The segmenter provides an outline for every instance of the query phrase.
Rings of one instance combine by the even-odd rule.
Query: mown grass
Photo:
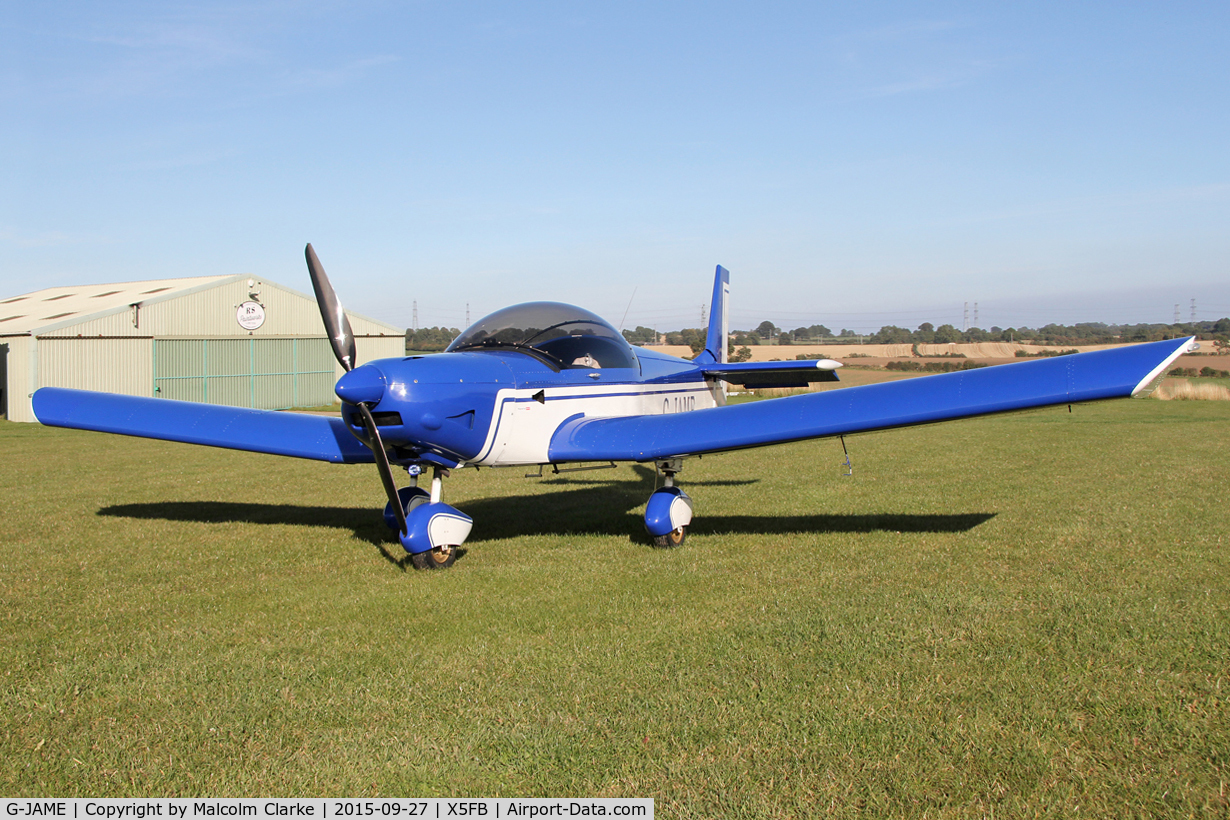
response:
[[[1227,813],[1230,581],[1225,514],[1230,412],[1224,402],[1125,401],[847,438],[856,475],[841,478],[841,445],[825,441],[690,460],[681,478],[699,513],[685,546],[669,552],[649,548],[639,519],[655,476],[638,467],[525,480],[524,470],[460,471],[447,482],[446,499],[475,516],[474,535],[451,572],[407,571],[378,514],[384,500],[375,470],[0,423],[3,470],[0,790],[9,795],[651,795],[662,817],[973,816],[1184,816]]]

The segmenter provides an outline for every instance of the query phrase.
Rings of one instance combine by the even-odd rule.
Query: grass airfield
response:
[[[1230,404],[1133,400],[848,437],[855,476],[842,478],[842,445],[829,440],[689,460],[679,481],[696,502],[697,519],[682,549],[651,549],[640,520],[654,475],[642,466],[524,479],[524,470],[458,471],[446,482],[445,499],[475,517],[474,534],[451,572],[414,573],[379,516],[385,499],[375,470],[0,422],[3,470],[0,791],[9,796],[650,796],[662,817],[1224,816],[1230,809],[1230,527],[1226,523]]]

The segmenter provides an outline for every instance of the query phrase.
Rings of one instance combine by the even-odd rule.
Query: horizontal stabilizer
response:
[[[750,389],[777,387],[781,388],[804,387],[813,382],[839,381],[835,370],[843,365],[839,362],[827,359],[807,360],[708,364],[702,365],[701,370],[706,378],[715,378]]]
[[[1145,391],[1192,342],[1188,338],[948,373],[675,414],[606,418],[580,418],[562,424],[552,438],[548,455],[552,462],[615,460],[648,461],[921,424],[1044,406],[1132,396]]]
[[[36,390],[33,397],[33,410],[43,425],[112,433],[340,463],[371,463],[374,459],[371,451],[351,435],[339,417],[282,412],[51,387]]]

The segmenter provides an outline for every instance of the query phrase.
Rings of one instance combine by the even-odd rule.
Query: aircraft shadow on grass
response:
[[[483,523],[472,532],[471,543],[527,536],[552,536],[594,533],[622,534],[637,543],[647,540],[641,515],[633,511],[644,504],[645,486],[655,484],[655,471],[639,465],[634,468],[639,480],[553,477],[543,479],[542,484],[576,487],[549,492],[476,499],[465,503],[467,513]],[[396,534],[374,521],[369,507],[321,507],[296,505],[206,501],[187,501],[111,505],[98,510],[99,516],[208,523],[241,523],[324,526],[351,530],[356,537],[374,545],[385,559],[407,570],[409,559],[401,552]],[[693,522],[693,534],[865,533],[883,531],[906,533],[953,533],[971,530],[994,517],[996,513],[916,514],[822,514],[785,516],[768,513],[761,515],[710,516]],[[714,479],[688,482],[692,486],[732,486],[756,483],[757,479]]]

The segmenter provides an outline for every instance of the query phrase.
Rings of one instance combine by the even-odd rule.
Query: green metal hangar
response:
[[[334,357],[314,297],[244,274],[53,288],[0,300],[0,411],[13,421],[35,422],[30,397],[38,387],[54,386],[268,409],[320,406],[336,403],[332,387],[342,372]],[[404,355],[404,330],[356,314],[348,314],[356,339],[358,362]]]

